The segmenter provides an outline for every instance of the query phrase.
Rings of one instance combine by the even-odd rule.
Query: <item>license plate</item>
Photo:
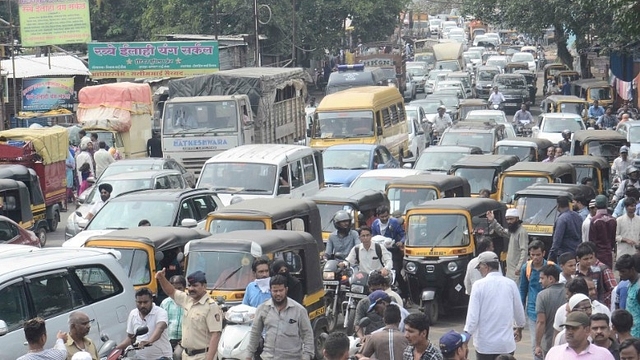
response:
[[[517,103],[506,103],[503,105],[508,106],[517,106]]]
[[[351,293],[347,293],[346,295],[347,297],[351,297],[356,298],[363,299],[368,297],[368,295],[362,294]]]
[[[339,281],[323,281],[323,284],[326,285],[339,285]]]

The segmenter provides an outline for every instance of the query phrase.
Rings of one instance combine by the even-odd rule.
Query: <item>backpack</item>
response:
[[[527,280],[531,279],[530,278],[531,273],[532,269],[532,260],[528,260],[526,264],[526,270],[525,272]],[[547,265],[554,265],[556,264],[552,261],[547,260],[546,266]]]
[[[377,243],[374,243],[376,255],[378,258],[382,267],[386,266],[385,265],[382,259],[382,250],[381,246]],[[355,252],[356,258],[357,263],[360,264],[359,255],[359,246],[358,244],[355,248]]]

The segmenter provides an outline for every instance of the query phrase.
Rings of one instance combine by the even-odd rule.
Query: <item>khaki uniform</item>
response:
[[[67,351],[67,360],[70,360],[73,356],[75,354],[82,351],[79,347],[76,346],[74,341],[69,334],[66,344],[65,342],[65,347]],[[95,345],[88,337],[84,337],[84,341],[85,347],[84,351],[88,352],[91,356],[93,360],[98,360],[98,353]]]
[[[212,332],[222,332],[222,314],[217,304],[206,294],[196,303],[184,292],[176,291],[174,297],[175,303],[185,309],[182,320],[182,335],[181,346],[189,351],[208,349]],[[188,356],[185,349],[182,355],[182,360],[200,360],[206,358],[206,351],[193,356]]]

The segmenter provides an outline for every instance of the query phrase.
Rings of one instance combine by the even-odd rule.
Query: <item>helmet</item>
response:
[[[571,131],[568,129],[566,129],[562,131],[562,137],[564,138],[568,136],[569,138],[571,135]]]
[[[335,214],[333,218],[333,222],[334,226],[337,230],[347,230],[351,228],[352,222],[353,220],[351,214],[345,210],[340,210],[335,213]],[[344,227],[340,227],[338,224],[345,221],[349,222],[348,226]]]
[[[626,174],[629,175],[635,172],[640,172],[640,169],[632,165],[629,165],[626,170]]]

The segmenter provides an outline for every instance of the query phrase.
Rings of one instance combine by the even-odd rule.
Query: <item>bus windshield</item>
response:
[[[374,136],[374,116],[372,111],[344,111],[342,112],[322,112],[316,113],[316,121],[314,122],[315,130],[313,136],[315,138],[346,138],[369,137]]]
[[[238,112],[236,108],[236,103],[232,101],[210,101],[208,102],[178,103],[170,103],[166,105],[164,113],[163,126],[163,134],[170,135],[208,132],[213,134],[215,132],[237,132],[238,128]]]

